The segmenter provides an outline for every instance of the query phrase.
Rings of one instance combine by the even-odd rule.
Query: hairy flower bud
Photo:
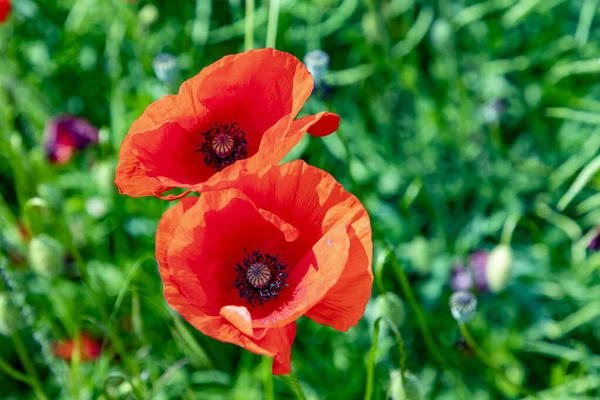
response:
[[[171,54],[165,53],[161,53],[154,58],[152,65],[156,76],[161,82],[166,83],[173,82],[177,75],[178,69],[177,58]]]
[[[455,320],[459,322],[469,322],[474,316],[476,311],[477,305],[477,299],[472,293],[465,291],[454,292],[450,298],[449,303],[452,315]]]
[[[387,317],[395,326],[400,326],[404,321],[406,313],[403,301],[394,293],[390,292],[386,292],[375,299],[374,306],[374,310],[377,317]]]
[[[55,239],[45,234],[41,234],[32,239],[29,246],[29,259],[32,270],[42,276],[50,278],[57,276],[63,272],[64,268],[64,262],[65,254],[63,246]]]
[[[513,260],[511,247],[500,243],[489,255],[489,256],[486,268],[486,277],[488,286],[491,291],[497,293],[503,290],[506,286],[510,278],[511,274]]]
[[[323,80],[329,69],[329,65],[330,59],[329,55],[325,52],[321,50],[315,50],[306,54],[303,61],[306,67],[311,74],[313,78],[314,83],[316,87],[322,86]]]
[[[404,378],[402,380],[401,372],[397,370],[391,371],[390,381],[391,379],[390,394],[392,400],[421,400],[422,396],[420,391],[417,377],[409,372],[405,373]]]

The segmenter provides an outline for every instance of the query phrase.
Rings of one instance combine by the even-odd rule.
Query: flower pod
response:
[[[510,278],[511,274],[513,260],[512,251],[508,245],[500,244],[493,249],[489,256],[486,268],[486,277],[489,290],[495,293],[501,292],[506,286]]]
[[[374,309],[376,317],[387,317],[395,326],[401,326],[404,322],[406,313],[403,301],[394,292],[387,292],[375,298],[374,305]]]
[[[64,269],[64,262],[65,254],[63,246],[55,239],[45,234],[41,234],[32,239],[29,246],[29,260],[33,271],[42,276],[49,278],[60,275]]]
[[[391,381],[390,394],[392,400],[420,400],[423,398],[421,394],[417,377],[413,374],[409,372],[405,373],[403,380],[400,371],[395,370],[391,372]]]

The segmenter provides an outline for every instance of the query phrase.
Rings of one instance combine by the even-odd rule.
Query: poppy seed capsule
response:
[[[233,149],[234,145],[234,139],[228,133],[223,133],[218,135],[213,138],[211,143],[214,150],[219,157],[223,158],[229,155]]]
[[[477,299],[472,293],[465,291],[454,292],[450,298],[449,303],[452,315],[455,320],[459,322],[469,322],[474,316],[476,311],[477,303]]]
[[[249,283],[254,287],[258,289],[262,289],[268,284],[271,277],[271,274],[268,267],[261,263],[257,263],[250,265],[246,273],[246,277]]]
[[[497,293],[503,290],[506,286],[510,278],[511,274],[513,258],[512,257],[512,251],[510,247],[501,243],[490,253],[486,267],[486,279],[490,291]]]
[[[64,269],[64,263],[65,253],[62,245],[55,239],[45,234],[41,234],[32,239],[29,246],[29,260],[33,271],[42,276],[50,278],[60,275]]]

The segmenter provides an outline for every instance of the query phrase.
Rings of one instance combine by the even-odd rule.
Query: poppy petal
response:
[[[348,259],[349,241],[345,226],[337,226],[325,234],[299,262],[289,269],[288,283],[291,287],[283,293],[285,300],[279,302],[277,308],[270,311],[268,315],[252,320],[252,327],[267,327],[282,326],[296,320],[323,298],[338,280]]]

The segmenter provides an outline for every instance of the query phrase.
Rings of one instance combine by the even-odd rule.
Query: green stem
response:
[[[441,368],[450,365],[437,347],[434,341],[425,319],[424,315],[413,294],[407,277],[396,258],[392,254],[391,258],[393,270],[396,274],[405,296],[407,299],[417,319],[418,324],[427,348]]]
[[[291,369],[290,374],[286,375],[287,380],[289,385],[292,389],[293,390],[295,395],[298,400],[306,400],[306,398],[303,392],[299,382],[293,370],[292,371]]]
[[[367,371],[367,380],[365,392],[365,400],[371,400],[373,391],[374,373],[377,345],[378,343],[380,327],[382,322],[386,322],[389,326],[394,334],[398,345],[400,356],[400,365],[401,379],[404,380],[406,369],[406,356],[403,339],[397,327],[390,320],[385,317],[380,317],[374,322],[374,327],[372,345],[368,356]]]
[[[481,349],[477,344],[474,339],[471,335],[466,326],[463,322],[458,322],[459,327],[463,337],[468,345],[474,350],[477,357],[489,368],[503,381],[509,386],[520,393],[524,395],[532,396],[538,398],[534,393],[527,389],[522,387],[519,385],[510,381],[506,376],[502,370],[493,363]]]
[[[269,10],[267,31],[266,46],[268,48],[276,48],[276,44],[278,21],[280,4],[280,0],[270,0],[269,5]]]
[[[245,17],[245,50],[249,50],[254,48],[254,22],[255,0],[246,0]]]
[[[410,286],[408,279],[393,253],[388,248],[388,254],[391,254],[392,265],[407,300],[417,319],[418,324],[427,348],[436,361],[439,365],[441,369],[448,369],[454,380],[457,387],[457,393],[462,399],[471,398],[468,394],[468,390],[456,372],[450,368],[450,364],[438,348],[429,329],[423,313],[415,298]]]
[[[12,339],[15,349],[20,360],[28,375],[29,383],[37,398],[43,400],[48,400],[48,398],[45,394],[39,381],[39,378],[36,371],[34,366],[28,356],[27,351],[20,337],[16,331],[12,335]]]
[[[272,360],[268,357],[263,357],[262,364],[263,369],[264,393],[264,400],[275,400],[274,391],[274,387],[272,371]]]
[[[512,214],[505,222],[501,236],[501,242],[506,245],[510,245],[513,233],[520,218],[520,215],[516,215]]]

